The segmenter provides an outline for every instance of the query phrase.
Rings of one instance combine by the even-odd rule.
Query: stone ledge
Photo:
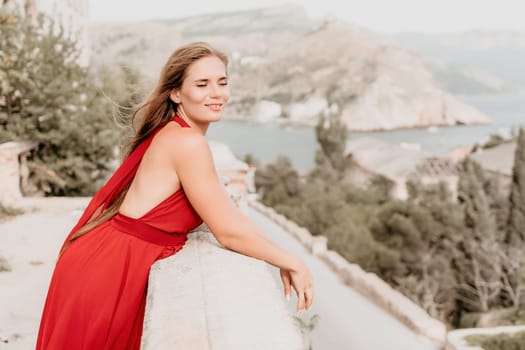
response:
[[[431,340],[441,347],[445,346],[447,339],[447,330],[445,324],[431,317],[420,307],[408,298],[391,287],[376,275],[365,271],[358,265],[349,262],[335,251],[328,250],[326,245],[327,241],[325,236],[314,236],[309,231],[278,213],[273,209],[262,204],[254,199],[248,201],[249,206],[261,213],[280,226],[300,242],[308,251],[317,256],[333,269],[342,279],[348,285],[388,312],[411,329]]]
[[[38,143],[34,141],[22,141],[18,142],[12,141],[0,144],[0,203],[9,206],[15,206],[22,198],[20,184],[26,176],[28,172],[25,160],[29,151],[37,147]]]
[[[198,350],[204,349],[227,350],[261,349],[284,350],[304,349],[302,336],[293,319],[286,309],[284,299],[268,269],[265,262],[233,252],[220,246],[206,227],[202,225],[188,235],[188,241],[183,249],[171,257],[158,261],[153,265],[150,273],[146,311],[141,349],[146,350],[179,349]]]

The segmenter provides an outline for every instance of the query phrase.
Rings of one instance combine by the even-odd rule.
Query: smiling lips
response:
[[[221,110],[222,104],[208,104],[204,105],[206,106],[212,110],[212,111],[216,111],[217,112]]]

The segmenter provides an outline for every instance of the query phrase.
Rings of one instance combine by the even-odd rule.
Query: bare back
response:
[[[137,219],[143,216],[149,211],[169,196],[181,189],[181,183],[173,166],[173,162],[169,157],[171,152],[166,152],[164,138],[176,136],[181,128],[177,123],[170,121],[155,136],[145,153],[140,163],[135,176],[125,197],[119,209],[120,213],[126,216]]]

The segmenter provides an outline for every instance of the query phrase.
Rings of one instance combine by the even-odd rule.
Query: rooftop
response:
[[[481,149],[469,156],[481,165],[484,169],[508,176],[512,176],[512,171],[514,160],[514,156],[516,149],[516,142],[507,142],[494,147],[486,149]]]
[[[406,178],[414,174],[438,177],[443,176],[457,175],[457,171],[455,165],[443,158],[436,157],[429,154],[414,147],[408,147],[386,142],[376,139],[366,137],[354,140],[347,143],[345,151],[346,156],[351,158],[357,164],[368,171],[380,174],[391,179]]]

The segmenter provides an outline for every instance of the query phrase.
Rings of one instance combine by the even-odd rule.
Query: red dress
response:
[[[50,284],[42,316],[36,345],[36,349],[62,350],[140,349],[148,276],[151,265],[157,260],[173,255],[183,247],[189,232],[203,222],[192,207],[181,188],[138,219],[128,217],[120,213],[72,242],[57,262]],[[141,159],[157,131],[140,144],[121,165],[107,183],[94,195],[76,226],[71,231],[68,238],[89,220],[98,208],[106,208],[120,191],[133,179]],[[172,119],[184,127],[190,126],[175,115]]]

